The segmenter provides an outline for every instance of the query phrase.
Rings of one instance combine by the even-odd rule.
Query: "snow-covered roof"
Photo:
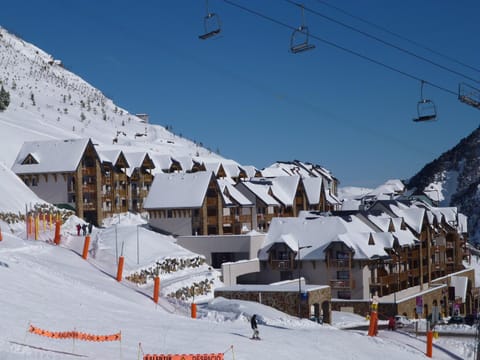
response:
[[[144,204],[144,209],[164,209],[187,208],[200,208],[203,203],[209,183],[214,174],[207,172],[196,172],[194,173],[172,173],[166,174],[160,173],[156,175]]]
[[[155,168],[154,173],[164,172],[162,171],[170,169],[172,162],[171,156],[167,154],[163,154],[153,153],[151,155],[150,153],[153,163],[155,164]]]
[[[193,162],[192,157],[186,156],[173,156],[171,157],[172,161],[175,161],[179,163],[181,167],[184,172],[191,170],[194,163]]]
[[[234,205],[238,204],[245,207],[252,206],[254,205],[237,189],[234,186],[228,179],[216,179],[219,186],[225,205]]]
[[[249,181],[239,183],[244,186],[250,191],[264,203],[268,206],[280,206],[279,202],[269,194],[269,191],[271,186],[271,182],[269,180],[268,182],[263,179],[256,180],[256,178],[254,178]]]
[[[28,141],[23,144],[12,167],[13,172],[17,174],[44,173],[72,172],[76,170],[90,140],[88,139],[70,139],[67,140]],[[22,164],[29,155],[38,163],[26,164]]]
[[[322,187],[322,178],[320,177],[306,177],[308,178],[303,178],[302,180],[305,190],[308,202],[311,205],[315,205],[319,203],[320,199],[320,195]]]
[[[383,216],[377,216],[370,214],[367,215],[368,220],[372,222],[374,224],[384,232],[388,232],[390,224],[391,224],[392,218],[387,216],[381,215]]]
[[[300,179],[300,176],[296,175],[290,176],[281,176],[270,179],[272,181],[272,185],[271,189],[274,196],[279,200],[286,206],[293,206],[295,201],[295,195],[297,191]]]
[[[327,246],[338,238],[338,235],[353,232],[361,233],[362,232],[370,233],[372,229],[356,216],[351,216],[346,220],[337,216],[321,216],[314,218],[273,218],[263,245],[259,253],[259,258],[265,261],[268,257],[267,250],[275,243],[284,243],[294,251],[298,251],[298,243],[301,246],[312,246],[302,251],[302,259],[320,260],[324,260],[325,256],[324,251]]]
[[[247,178],[251,178],[255,177],[256,173],[259,171],[255,166],[251,165],[246,165],[248,166],[243,165],[239,165],[240,169],[242,170],[246,173],[247,177]]]
[[[102,163],[107,162],[111,163],[111,164],[115,165],[119,159],[119,157],[123,154],[121,150],[119,149],[101,150],[103,149],[96,148],[100,159]],[[129,167],[128,160],[127,162],[127,167]]]
[[[422,229],[424,214],[425,216],[425,209],[413,207],[407,207],[397,201],[396,205],[392,204],[389,205],[390,210],[398,217],[403,218],[406,224],[411,228],[417,233],[420,233]]]
[[[370,197],[374,197],[378,200],[388,200],[401,193],[405,190],[405,186],[401,180],[396,179],[392,179],[379,186],[363,196]]]
[[[266,204],[271,205],[278,206],[279,202],[286,206],[293,206],[294,204],[296,191],[297,191],[300,179],[299,175],[294,175],[292,176],[280,176],[266,179],[264,178],[253,178],[248,181],[242,182],[246,187]]]
[[[127,170],[127,176],[131,176],[134,170],[139,168],[143,166],[145,159],[150,158],[148,153],[143,151],[141,152],[136,151],[132,152],[128,151],[124,153],[126,159],[130,166]]]
[[[325,190],[325,193],[326,201],[331,204],[337,204],[337,205],[341,204],[341,202],[335,195],[331,194],[329,190]]]

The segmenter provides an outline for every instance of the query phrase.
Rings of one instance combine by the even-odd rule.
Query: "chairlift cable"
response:
[[[370,38],[392,48],[405,53],[411,56],[421,60],[439,68],[472,81],[480,84],[480,81],[479,81],[469,76],[455,70],[449,68],[425,57],[417,54],[409,50],[403,48],[369,33],[337,20],[310,8],[306,7],[302,5],[302,9],[310,12],[313,14],[328,20],[344,27],[348,29],[359,33],[366,37]],[[294,5],[299,6],[299,4],[291,0],[285,0],[286,2]]]
[[[416,76],[372,58],[340,45],[312,34],[310,34],[310,38],[311,37],[324,43],[331,46],[356,56],[392,71],[417,81],[423,81],[427,84],[440,90],[453,95],[457,96],[457,92],[453,91],[442,86],[420,78]],[[238,8],[253,15],[257,16],[281,26],[285,27],[294,31],[296,28],[272,17],[246,7],[242,5],[236,3],[230,0],[222,0],[226,3],[230,5]]]
[[[342,9],[323,0],[315,0],[318,2],[323,4],[328,7],[332,8],[348,16],[381,30],[400,39],[401,39],[426,50],[441,57],[465,67],[477,72],[480,72],[480,69],[465,63],[454,58],[448,55],[442,53],[420,43],[414,40],[408,38],[400,34],[394,32],[384,27],[374,23],[361,17],[348,12],[348,11]]]

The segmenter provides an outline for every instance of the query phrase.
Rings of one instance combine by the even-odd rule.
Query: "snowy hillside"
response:
[[[51,55],[0,28],[0,80],[4,87],[10,94],[10,106],[0,114],[0,132],[2,140],[0,146],[0,161],[10,168],[23,142],[29,140],[80,138],[92,138],[94,143],[108,145],[115,144],[176,156],[194,156],[217,157],[219,156],[193,142],[171,133],[161,126],[147,124],[141,119],[115,104],[99,91],[65,68],[62,63]],[[155,118],[156,123],[163,120]]]
[[[23,182],[19,177],[12,173],[10,169],[6,168],[4,164],[0,163],[0,189],[9,189],[9,191],[2,191],[2,196],[0,196],[0,213],[6,213],[11,212],[16,214],[25,212],[25,206],[28,205],[44,203],[44,201],[37,197]]]
[[[231,301],[220,298],[199,305],[197,319],[190,319],[189,307],[167,301],[166,294],[171,292],[172,278],[177,277],[177,287],[185,277],[206,276],[218,277],[218,273],[207,274],[209,268],[201,267],[169,275],[161,274],[161,299],[157,306],[152,300],[152,286],[136,287],[124,280],[120,283],[115,280],[115,225],[105,229],[94,229],[93,238],[98,240],[98,249],[90,251],[87,261],[78,255],[83,243],[83,236],[77,237],[74,228],[77,219],[73,218],[62,229],[62,244],[56,247],[43,241],[23,240],[20,228],[14,234],[5,232],[0,245],[0,269],[2,324],[4,331],[0,331],[0,358],[9,360],[30,359],[43,359],[54,360],[75,358],[81,355],[100,360],[137,359],[142,353],[159,354],[224,353],[224,359],[244,360],[261,358],[284,359],[305,359],[321,357],[327,359],[371,359],[387,351],[391,360],[424,359],[425,345],[423,340],[381,330],[378,337],[368,337],[365,331],[342,331],[329,325],[320,325],[305,319],[300,320],[258,303],[242,301]],[[173,255],[187,258],[193,255],[160,236],[141,228],[139,266],[137,260],[135,231],[140,219],[124,217],[117,224],[128,271]],[[96,335],[121,334],[121,341],[99,342],[52,338],[28,332],[30,326],[52,332],[74,331]],[[472,358],[474,344],[450,341],[443,345],[466,360]],[[262,341],[252,342],[249,318],[254,313],[259,314],[259,328]],[[448,354],[435,347],[434,354],[436,359],[449,359]],[[349,322],[366,322],[357,316]],[[341,316],[341,326],[345,328],[345,316]],[[43,235],[47,239],[52,233],[47,230]]]
[[[416,189],[426,192],[431,199],[439,201],[441,206],[457,206],[460,212],[468,216],[468,222],[470,238],[470,242],[480,242],[480,209],[478,205],[480,198],[480,128],[478,128],[468,136],[460,141],[456,146],[449,150],[427,165],[411,178],[408,184],[408,189]]]

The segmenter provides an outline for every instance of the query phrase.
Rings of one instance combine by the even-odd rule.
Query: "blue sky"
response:
[[[120,106],[133,113],[148,113],[152,123],[171,126],[174,131],[244,165],[253,165],[262,168],[278,160],[300,160],[326,166],[340,181],[340,186],[359,186],[374,187],[391,178],[408,179],[428,163],[452,147],[478,127],[480,111],[459,102],[455,94],[459,82],[464,81],[479,89],[480,72],[426,50],[427,47],[480,70],[479,54],[476,38],[480,2],[476,1],[357,1],[305,0],[305,22],[310,30],[314,50],[299,54],[289,53],[291,29],[236,7],[233,2],[291,27],[299,26],[302,20],[300,8],[284,0],[209,0],[209,9],[221,18],[221,36],[204,41],[197,39],[203,31],[203,18],[206,12],[205,1],[94,1],[70,2],[51,0],[45,2],[18,0],[1,4],[0,25],[63,61],[66,67],[98,88]],[[421,93],[419,79],[425,79],[424,97],[433,100],[437,106],[438,120],[430,123],[413,123]],[[338,21],[415,54],[411,56],[341,26]],[[329,43],[363,55],[404,73],[385,68],[333,46]],[[423,45],[419,46],[363,22],[358,17]]]

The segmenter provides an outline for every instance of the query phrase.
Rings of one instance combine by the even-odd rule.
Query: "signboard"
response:
[[[423,300],[422,296],[417,296],[416,299],[416,312],[419,316],[420,315],[423,313]]]

